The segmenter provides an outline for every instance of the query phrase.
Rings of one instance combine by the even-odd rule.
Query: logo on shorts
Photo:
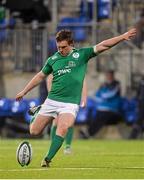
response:
[[[74,52],[72,56],[75,58],[79,58],[79,53],[76,52],[75,54]]]

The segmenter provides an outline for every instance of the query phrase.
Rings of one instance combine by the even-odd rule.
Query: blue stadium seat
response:
[[[95,119],[97,110],[97,105],[94,99],[89,97],[87,99],[87,106],[89,113],[89,117],[90,115],[92,119]]]
[[[0,42],[4,42],[5,41],[7,37],[7,33],[6,26],[7,26],[6,19],[1,19],[0,22]]]
[[[110,4],[110,0],[97,0],[97,18],[98,20],[105,19],[110,17],[110,9],[111,11]],[[93,15],[93,3],[92,1],[88,1],[86,4],[84,0],[81,1],[80,10],[81,8],[80,12],[81,16],[85,17],[89,17],[87,18],[92,19]]]
[[[49,52],[53,54],[55,52],[56,52],[57,49],[56,45],[56,41],[54,36],[50,36],[48,42],[48,52]]]
[[[16,102],[14,98],[13,100],[10,101],[12,101],[11,104],[11,116],[23,116],[25,113],[27,109],[27,101],[25,100],[17,101]]]
[[[85,0],[81,0],[80,7],[80,16],[85,17],[87,17],[90,21],[92,19],[93,15],[93,2],[91,1],[87,1],[87,4]]]
[[[92,119],[95,118],[96,114],[96,104],[94,100],[92,98],[88,97],[87,100],[87,104],[85,108],[82,108],[80,107],[79,111],[76,118],[76,124],[83,124],[87,123],[88,119]]]
[[[123,115],[129,108],[129,102],[127,98],[123,97],[121,99],[121,108]]]
[[[75,22],[75,18],[71,17],[65,17],[63,18],[62,18],[58,24],[57,31],[61,30],[62,29],[68,29],[73,30],[73,26],[72,28],[71,23],[74,23]],[[68,23],[68,27],[67,25]],[[65,24],[66,24],[66,25],[65,26]]]
[[[11,110],[10,112],[11,108],[11,100],[7,98],[1,98],[0,101],[0,117],[7,117],[11,115]]]
[[[87,37],[87,35],[85,27],[82,27],[81,24],[89,22],[88,21],[88,19],[83,17],[78,17],[80,18],[76,18],[75,21],[75,22],[79,24],[80,25],[76,27],[75,26],[73,30],[74,32],[74,39],[76,42],[85,41]]]
[[[85,41],[87,37],[85,29],[81,27],[78,27],[74,29],[74,39],[76,42]]]
[[[131,109],[136,111],[137,109],[137,107],[138,103],[136,98],[131,98],[130,101],[130,107]]]
[[[90,97],[88,97],[87,100],[87,106],[88,108],[92,108],[96,106],[96,103],[94,99]]]
[[[137,100],[134,98],[129,99],[125,98],[123,98],[122,101],[123,101],[122,104],[122,111],[125,118],[125,121],[128,123],[132,123],[136,122],[138,118],[137,105]]]
[[[98,15],[98,19],[106,19],[110,17],[110,5],[108,4],[104,4],[106,5],[99,6]]]
[[[77,115],[75,123],[78,124],[85,124],[87,120],[88,110],[87,108],[80,108]]]
[[[127,123],[132,124],[137,121],[137,113],[134,111],[130,111],[132,112],[126,112],[125,117]]]
[[[105,19],[110,17],[110,9],[111,11],[110,6],[110,0],[99,0],[97,1],[98,7],[98,19]]]
[[[87,21],[87,19],[82,17],[65,17],[61,19],[58,25],[57,29],[58,31],[62,29],[69,29],[73,32],[74,36],[74,40],[78,42],[79,41],[85,41],[87,37],[86,30],[83,26],[82,28],[82,23],[88,22]],[[71,24],[75,24],[75,23],[79,25],[78,26],[74,26]]]
[[[31,120],[32,116],[27,113],[29,112],[26,112],[24,116],[25,121],[29,124]]]
[[[97,4],[100,5],[101,5],[105,4],[110,3],[111,0],[97,0]]]

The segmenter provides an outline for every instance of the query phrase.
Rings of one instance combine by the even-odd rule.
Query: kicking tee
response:
[[[81,99],[81,95],[83,86],[83,82],[85,75],[87,67],[88,60],[97,55],[98,54],[94,52],[94,48],[92,47],[86,47],[88,48],[73,49],[73,50],[70,54],[66,56],[62,56],[59,52],[57,52],[52,56],[48,58],[43,68],[42,67],[42,72],[47,75],[51,74],[52,73],[53,74],[53,78],[51,90],[48,94],[48,98],[56,101],[69,103],[80,104]]]

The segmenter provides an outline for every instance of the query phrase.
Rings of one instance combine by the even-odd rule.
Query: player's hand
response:
[[[123,34],[123,36],[125,40],[129,40],[136,36],[136,31],[137,33],[136,28],[133,28],[131,29],[127,32]]]
[[[80,105],[80,107],[85,108],[86,106],[86,101],[82,101]]]
[[[17,94],[15,99],[17,100],[15,101],[21,101],[22,100],[24,95],[25,95],[24,91],[21,91],[21,92]]]

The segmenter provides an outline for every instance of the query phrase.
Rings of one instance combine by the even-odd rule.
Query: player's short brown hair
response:
[[[74,43],[73,36],[72,32],[71,31],[67,29],[62,29],[64,30],[60,30],[58,33],[57,31],[56,38],[57,43],[58,42],[66,40],[68,43],[69,44],[73,44]]]

